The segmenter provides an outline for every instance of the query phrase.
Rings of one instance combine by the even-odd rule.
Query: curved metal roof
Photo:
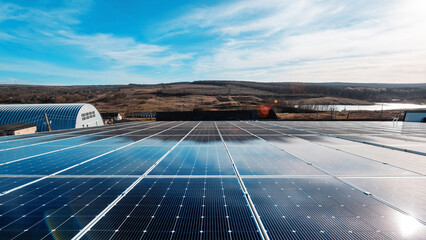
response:
[[[37,125],[37,131],[47,131],[48,129],[45,119],[44,113],[46,113],[51,124],[51,129],[54,130],[64,129],[75,128],[77,116],[80,109],[86,104],[82,103],[77,103],[75,104],[16,104],[0,105],[0,125],[2,125],[16,122],[27,123]]]

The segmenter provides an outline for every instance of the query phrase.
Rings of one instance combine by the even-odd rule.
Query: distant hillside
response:
[[[426,83],[410,83],[406,84],[402,83],[395,83],[397,84],[391,83],[351,83],[337,82],[317,83],[313,83],[291,82],[282,82],[278,83],[274,82],[267,83],[269,82],[263,82],[263,84],[271,84],[288,85],[301,84],[305,85],[328,86],[332,86],[351,87],[355,87],[378,88],[426,88]],[[195,81],[192,83],[207,83],[211,82],[222,83],[237,82],[231,80],[227,81],[219,80],[203,80],[199,81]],[[252,83],[256,83],[257,82],[243,81],[237,81],[239,82],[248,83],[248,84]]]
[[[115,111],[124,112],[185,110],[202,109],[206,110],[241,109],[252,109],[262,104],[269,104],[278,101],[275,107],[278,112],[296,104],[370,104],[374,102],[385,102],[398,101],[408,103],[426,103],[426,84],[361,84],[339,83],[270,83],[231,81],[210,81],[203,81],[187,82],[167,84],[145,85],[134,84],[124,85],[63,86],[10,85],[0,85],[0,103],[6,104],[19,103],[44,103],[85,102],[92,103],[102,111]]]

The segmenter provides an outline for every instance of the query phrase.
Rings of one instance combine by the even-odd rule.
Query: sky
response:
[[[0,84],[86,85],[113,84],[149,84],[204,80],[238,80],[272,82],[344,82],[367,83],[426,83],[426,0],[421,0],[258,0],[228,1],[192,0],[187,1],[165,0],[128,0],[124,1],[108,0],[34,0],[6,1],[0,0]]]

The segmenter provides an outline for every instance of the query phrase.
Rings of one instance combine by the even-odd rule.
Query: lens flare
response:
[[[269,114],[269,112],[272,107],[272,105],[260,105],[257,110],[257,114],[262,118],[266,118]]]
[[[76,211],[73,209],[72,205],[68,199],[66,208],[62,208],[58,209],[57,208],[49,209],[44,212],[44,217],[45,223],[47,227],[50,231],[51,237],[56,240],[64,239],[68,239],[69,232],[65,230],[62,226],[64,223],[64,216],[74,216],[66,222],[68,228],[77,229],[82,229],[82,227],[77,216],[75,216]]]
[[[404,215],[402,213],[398,219],[400,231],[403,237],[408,237],[415,233],[422,225],[421,223],[420,223],[414,218],[408,215]]]

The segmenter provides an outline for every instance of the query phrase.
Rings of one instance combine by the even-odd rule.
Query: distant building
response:
[[[156,121],[210,121],[233,120],[274,120],[279,119],[275,113],[272,109],[268,109],[264,116],[260,116],[259,111],[255,110],[240,110],[218,111],[204,111],[196,110],[192,111],[170,112],[157,112],[156,117]]]
[[[115,113],[101,113],[102,118],[104,121],[105,123],[105,121],[110,122],[118,121],[122,120],[122,116],[117,112]]]
[[[11,135],[16,135],[31,134],[36,132],[37,130],[37,126],[33,124],[21,123],[9,123],[11,124],[1,125],[0,128],[0,136]]]
[[[409,122],[426,122],[426,109],[422,109],[424,110],[409,110],[405,111],[404,120],[404,121]]]
[[[87,127],[100,126],[104,125],[100,114],[96,108],[91,104],[79,103],[73,104],[14,104],[0,105],[0,125],[18,122],[23,123],[33,124],[37,126],[37,131],[48,131],[48,124],[49,122],[51,130],[55,130]],[[47,115],[48,123],[46,120]]]
[[[127,112],[126,115],[127,118],[155,118],[156,116],[156,112]]]

